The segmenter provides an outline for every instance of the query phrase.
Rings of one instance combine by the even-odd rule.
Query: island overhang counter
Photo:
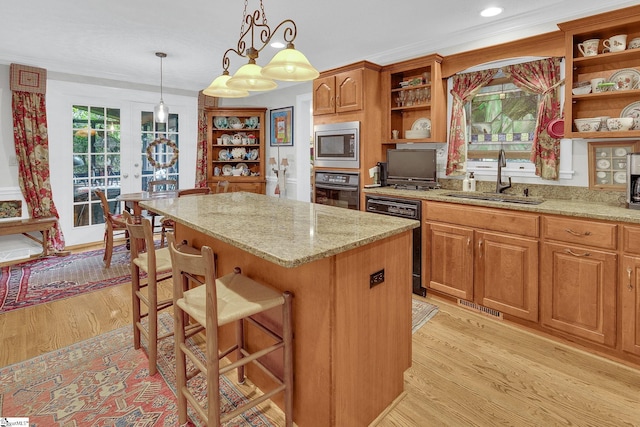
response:
[[[246,275],[281,291],[290,290],[294,295],[294,420],[298,426],[367,426],[403,393],[404,373],[411,365],[411,261],[412,247],[411,230],[420,224],[416,221],[250,193],[238,192],[142,202],[142,206],[176,221],[176,239],[198,247],[208,245],[214,250],[219,275],[226,274],[238,265]],[[258,369],[248,371],[249,378],[262,389],[269,389],[269,379]],[[225,340],[231,340],[234,332],[229,328],[221,328],[220,332]],[[259,337],[248,331],[247,341],[256,343]],[[282,402],[279,396],[273,401],[281,406]],[[274,312],[273,321],[277,326],[279,320]],[[265,363],[278,364],[275,359]]]

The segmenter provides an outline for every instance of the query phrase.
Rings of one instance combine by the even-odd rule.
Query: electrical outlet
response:
[[[383,269],[379,271],[371,274],[370,277],[370,288],[371,288],[384,282],[384,269]]]

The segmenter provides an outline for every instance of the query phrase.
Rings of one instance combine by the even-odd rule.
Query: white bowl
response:
[[[575,119],[574,124],[578,132],[591,132],[598,131],[600,127],[601,122],[600,118],[583,118],[581,119]]]
[[[429,136],[429,131],[426,129],[419,129],[415,130],[406,130],[405,133],[405,138],[410,139],[419,139],[428,138]]]
[[[244,126],[244,124],[240,123],[236,123],[229,125],[232,127],[230,128],[237,129],[242,129]]]
[[[575,95],[585,95],[590,93],[592,88],[591,88],[590,84],[589,86],[584,86],[576,87],[572,89],[572,93]]]
[[[611,118],[607,119],[607,126],[610,131],[628,131],[633,127],[634,123],[634,119],[631,117],[623,117],[619,118]]]
[[[240,176],[242,174],[243,170],[242,168],[233,168],[232,171],[232,175],[235,176]]]

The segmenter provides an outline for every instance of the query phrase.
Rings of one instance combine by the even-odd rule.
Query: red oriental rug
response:
[[[133,349],[132,328],[127,326],[74,345],[4,368],[0,369],[0,417],[28,417],[30,426],[42,427],[99,426],[138,426],[153,427],[178,426],[175,387],[175,365],[173,339],[165,339],[159,344],[158,367],[159,373],[148,377],[148,360],[144,351]],[[222,412],[229,412],[246,399],[237,387],[224,377],[220,379]],[[272,427],[271,423],[254,408],[226,423],[225,427]],[[201,391],[197,394],[201,399],[206,396],[205,380],[199,375],[190,380],[190,384]],[[159,329],[166,330],[173,327],[171,315],[164,313],[159,316]],[[190,416],[198,427],[201,422],[192,412]]]
[[[0,313],[66,298],[130,281],[130,254],[123,243],[115,247],[110,268],[105,268],[103,261],[104,250],[102,249],[73,254],[65,257],[51,257],[36,259],[0,268]]]

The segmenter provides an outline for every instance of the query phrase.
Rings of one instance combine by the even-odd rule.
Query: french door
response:
[[[156,179],[174,179],[178,182],[179,166],[178,158],[179,134],[179,114],[170,114],[167,124],[154,122],[153,112],[134,108],[131,113],[130,123],[124,123],[120,109],[100,106],[73,105],[73,222],[74,228],[91,226],[104,223],[100,201],[93,191],[98,189],[104,192],[109,203],[111,212],[119,214],[122,204],[116,200],[121,193],[139,192],[147,189],[149,181]],[[128,136],[123,138],[123,129],[130,129],[131,143],[122,143],[129,140]]]

